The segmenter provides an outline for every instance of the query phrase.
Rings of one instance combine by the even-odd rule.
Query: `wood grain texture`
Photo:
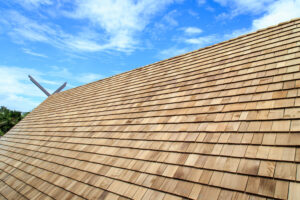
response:
[[[169,59],[53,95],[48,98],[0,140],[0,199],[159,199],[164,200],[175,199],[214,199],[218,200],[283,199],[299,199],[300,179],[300,18],[281,24]]]

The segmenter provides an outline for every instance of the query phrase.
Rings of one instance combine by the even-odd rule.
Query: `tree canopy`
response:
[[[4,135],[7,132],[15,125],[27,115],[28,113],[19,112],[19,111],[10,110],[3,106],[0,109],[0,136]]]

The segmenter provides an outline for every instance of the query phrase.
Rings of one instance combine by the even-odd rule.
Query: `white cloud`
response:
[[[164,49],[159,52],[157,57],[161,59],[169,58],[175,56],[192,51],[193,50],[198,49],[217,42],[219,41],[219,38],[215,35],[210,35],[198,37],[195,37],[195,35],[201,33],[202,31],[201,29],[194,27],[186,27],[188,28],[183,28],[185,35],[175,38],[174,39],[177,43],[177,45],[175,45],[169,48],[165,49]],[[180,48],[179,47],[179,46],[184,46]]]
[[[300,0],[279,0],[281,1],[277,1],[268,7],[266,12],[263,16],[259,18],[254,20],[252,26],[252,30],[255,30],[267,27],[273,25],[275,25],[281,22],[287,21],[293,18],[300,17]]]
[[[231,12],[230,16],[233,17],[239,14],[250,13],[258,14],[259,13],[263,12],[270,4],[275,2],[277,0],[213,0],[218,3],[219,3],[223,6],[227,6],[231,8]]]
[[[265,11],[263,15],[257,18],[252,21],[251,27],[247,28],[244,28],[236,30],[229,34],[226,34],[224,38],[227,39],[233,38],[250,32],[253,32],[259,29],[265,28],[273,25],[277,25],[279,23],[287,21],[294,18],[300,17],[300,0],[279,0],[265,7]]]
[[[104,49],[115,49],[121,51],[132,51],[138,43],[137,33],[139,33],[144,30],[146,26],[150,23],[150,19],[156,14],[162,10],[168,5],[175,2],[175,0],[142,0],[138,1],[126,0],[104,0],[100,1],[96,0],[77,0],[75,4],[75,10],[66,12],[65,15],[76,19],[88,19],[94,27],[103,30],[107,39],[106,43],[104,43]],[[170,18],[169,18],[169,23],[177,23]]]
[[[300,15],[300,0],[213,0],[218,3],[219,3],[223,6],[229,7],[232,10],[228,13],[222,13],[216,17],[220,19],[232,18],[238,15],[243,14],[249,13],[257,15],[258,14],[263,14],[263,16],[258,18],[253,21],[252,29],[248,30],[255,30],[269,26],[277,24],[280,22],[286,21],[292,18],[299,17]]]
[[[29,49],[25,48],[23,48],[23,52],[27,54],[39,57],[47,58],[49,56],[47,56],[43,54],[34,52]]]
[[[77,0],[71,1],[67,0],[63,1],[41,0],[14,0],[18,3],[27,8],[37,8],[36,13],[42,14],[28,16],[26,17],[16,11],[9,11],[4,13],[2,23],[6,29],[8,34],[13,38],[15,42],[42,42],[67,51],[88,52],[95,52],[108,50],[113,51],[131,52],[137,48],[141,41],[139,36],[157,13],[159,13],[169,5],[176,2],[180,2],[184,0],[141,0],[137,1],[129,0]],[[74,33],[66,32],[64,27],[57,24],[53,24],[50,19],[51,16],[65,17],[66,20],[77,20],[78,23],[85,23],[84,27],[80,28]],[[164,20],[173,26],[178,24],[172,12],[166,15]],[[59,14],[50,15],[46,16],[49,12],[55,10]]]
[[[184,30],[185,34],[190,35],[199,34],[203,32],[202,29],[195,27],[185,27],[184,29],[183,27],[183,32]]]
[[[47,23],[40,23],[26,17],[15,11],[10,11],[5,13],[6,18],[4,22],[8,31],[8,33],[13,39],[17,43],[26,41],[37,42],[41,42],[46,43],[57,48],[70,51],[75,51],[92,52],[101,50],[105,48],[105,46],[102,46],[92,39],[97,38],[98,34],[92,34],[88,32],[81,33],[77,35],[69,34],[63,31],[59,26]],[[29,55],[32,52],[26,51]]]
[[[207,36],[200,37],[190,38],[186,38],[184,41],[188,44],[196,45],[199,47],[197,48],[204,47],[206,45],[213,43],[219,40],[217,38],[215,35],[209,35]]]
[[[77,37],[78,38],[71,39],[71,38],[66,40],[65,43],[69,48],[78,50],[83,51],[90,52],[94,52],[99,51],[105,48],[105,46],[102,46],[95,42],[91,40],[89,40],[81,39]]]
[[[184,37],[178,38],[175,40],[179,43],[178,44],[177,46],[173,46],[169,48],[161,50],[158,54],[157,57],[160,59],[164,59],[172,57],[186,53],[206,46],[217,42],[218,40],[218,38],[214,35],[209,35],[207,36],[199,37],[195,37],[189,38],[191,37]],[[183,43],[185,47],[179,47],[178,47],[180,43],[181,45],[179,46],[182,46]]]
[[[50,42],[50,39],[52,35],[57,35],[56,31],[45,24],[38,23],[26,17],[15,11],[9,11],[4,14],[4,19],[6,20],[6,24],[9,24],[10,28],[8,31],[9,33],[14,39],[19,40],[28,40],[38,42]]]

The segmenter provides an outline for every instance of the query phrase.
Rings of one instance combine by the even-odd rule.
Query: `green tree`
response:
[[[2,106],[0,109],[0,134],[1,136],[5,134],[7,132],[15,125],[27,115],[29,113],[24,113],[17,111],[10,110],[5,107]]]

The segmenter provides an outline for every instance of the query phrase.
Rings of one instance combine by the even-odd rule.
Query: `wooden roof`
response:
[[[290,21],[208,47],[72,89],[51,96],[1,139],[0,148],[0,199],[6,199],[164,199],[206,199],[213,200],[234,199],[239,200],[268,199],[300,199],[300,19],[295,19]]]

